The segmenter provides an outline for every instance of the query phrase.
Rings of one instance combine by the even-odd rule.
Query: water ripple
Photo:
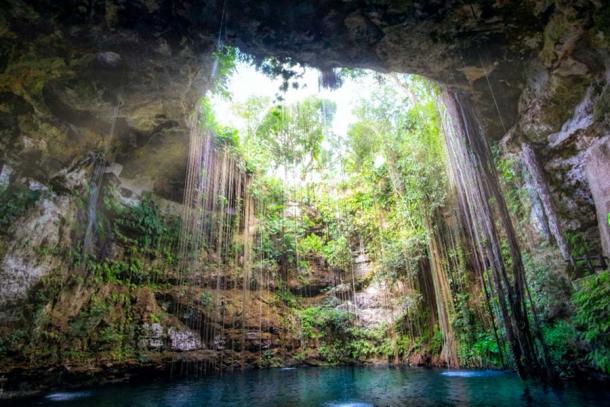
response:
[[[60,402],[63,401],[68,401],[83,398],[89,397],[92,395],[91,392],[57,392],[46,395],[46,399],[53,401]]]

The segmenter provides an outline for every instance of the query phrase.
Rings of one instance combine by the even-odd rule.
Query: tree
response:
[[[257,127],[256,132],[257,144],[267,152],[270,164],[277,170],[281,168],[284,172],[291,171],[297,171],[302,178],[319,164],[326,127],[331,121],[337,107],[333,103],[312,97],[290,106],[277,105],[268,110]]]

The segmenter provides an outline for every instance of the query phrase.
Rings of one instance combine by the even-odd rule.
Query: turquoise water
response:
[[[414,368],[344,368],[319,368],[275,369],[226,374],[212,377],[142,385],[120,385],[101,388],[49,393],[37,399],[22,400],[13,405],[112,407],[141,407],[163,406],[180,407],[203,406],[348,406],[353,407],[386,406],[595,406],[610,405],[610,390],[582,388],[567,384],[562,390],[532,384],[526,385],[510,372],[482,370],[449,370]]]

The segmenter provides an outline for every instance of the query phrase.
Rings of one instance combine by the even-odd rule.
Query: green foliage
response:
[[[86,359],[91,357],[91,353],[97,356],[104,355],[115,361],[121,361],[132,355],[134,351],[132,347],[135,330],[131,314],[131,300],[128,294],[118,291],[109,296],[98,296],[94,294],[80,313],[70,320],[68,332],[64,333],[66,342],[70,344],[81,342],[83,338],[87,338],[88,343],[86,347],[73,347],[68,349],[67,359],[81,358]]]
[[[417,272],[422,257],[427,255],[427,239],[426,222],[444,202],[446,186],[443,146],[439,131],[439,119],[434,100],[435,90],[427,85],[418,83],[411,84],[412,79],[397,77],[400,86],[383,82],[372,98],[361,101],[356,113],[359,121],[350,128],[347,141],[348,149],[343,158],[343,168],[350,177],[347,186],[351,194],[346,203],[353,215],[353,223],[358,235],[368,243],[367,252],[376,254],[382,265],[382,273],[392,279],[413,275]],[[409,91],[403,92],[403,85],[415,91],[416,95]]]
[[[161,237],[165,231],[165,226],[162,221],[157,207],[152,200],[150,196],[146,196],[137,206],[126,208],[121,211],[115,221],[117,236],[125,242],[137,244],[141,248],[149,248],[157,246],[160,242]]]
[[[322,253],[330,266],[342,270],[349,270],[352,260],[349,243],[346,236],[338,236],[337,238],[329,240],[322,249]]]
[[[214,134],[214,141],[217,146],[227,146],[235,149],[239,144],[239,136],[237,130],[223,125],[219,123],[215,116],[211,100],[207,97],[202,97],[199,102],[199,125],[204,129],[210,131]]]
[[[260,363],[260,367],[265,368],[277,368],[282,366],[282,359],[274,354],[273,350],[267,349],[262,352]]]
[[[528,202],[527,191],[521,187],[524,183],[523,177],[516,158],[512,156],[501,156],[500,151],[494,150],[493,154],[495,157],[495,163],[506,204],[510,212],[515,218],[524,222],[529,222],[529,213],[527,209],[524,205],[524,202]]]
[[[351,324],[352,315],[345,311],[328,307],[310,307],[298,312],[300,323],[302,339],[318,344],[317,348],[319,352],[321,359],[331,364],[335,364],[348,359],[350,355]]]
[[[443,346],[443,335],[440,329],[435,329],[435,330],[430,342],[430,347],[433,354],[440,354],[441,351]]]
[[[481,367],[490,366],[501,367],[500,350],[494,336],[492,334],[484,332],[474,332],[474,341],[460,341],[458,351],[460,363],[464,366],[473,367]]]
[[[31,190],[25,186],[19,185],[12,185],[7,188],[0,188],[0,233],[5,233],[14,222],[16,220],[25,214],[37,202],[41,195],[40,191]]]
[[[304,238],[299,241],[299,252],[306,256],[309,255],[316,255],[322,253],[324,243],[321,237],[315,234],[311,233]]]
[[[228,90],[228,80],[235,70],[237,61],[246,57],[240,54],[237,48],[225,46],[214,52],[213,73],[214,77],[212,78],[213,82],[212,91],[222,97],[229,98],[230,94]]]
[[[23,346],[24,343],[26,343],[28,336],[27,332],[23,329],[18,328],[11,331],[8,335],[4,335],[0,336],[0,359],[12,356],[13,354],[17,353],[19,348]]]
[[[212,305],[213,299],[212,295],[208,292],[202,292],[199,298],[199,301],[202,306],[207,308],[208,307]]]
[[[540,313],[543,321],[550,321],[554,320],[559,316],[563,316],[571,314],[571,305],[570,301],[571,289],[571,283],[561,275],[558,269],[565,266],[562,260],[559,256],[555,248],[547,244],[540,244],[535,253],[524,253],[522,258],[525,269],[528,282],[532,291],[532,295],[536,308]]]
[[[356,68],[340,68],[337,73],[340,80],[340,82],[342,82],[346,79],[350,79],[355,80],[365,77],[367,74],[364,70]]]
[[[350,357],[354,360],[363,362],[377,357],[390,358],[393,356],[408,356],[410,340],[407,336],[401,335],[391,331],[391,327],[381,324],[374,328],[364,328],[357,326],[353,326],[350,330],[350,341],[349,345],[350,351]]]
[[[578,339],[578,334],[572,322],[568,320],[559,320],[547,325],[543,329],[543,334],[545,342],[549,350],[549,354],[553,365],[561,374],[568,376],[573,375],[574,371],[573,367],[575,363],[579,358]]]
[[[282,93],[284,93],[291,87],[296,89],[300,87],[298,80],[302,78],[304,74],[304,67],[290,57],[269,57],[257,62],[257,68],[266,75],[272,78],[279,78],[283,81],[275,98],[280,101],[284,99]]]
[[[333,308],[317,307],[310,307],[303,310],[299,313],[301,324],[302,334],[304,338],[319,339],[327,334],[334,335],[339,335],[346,334],[350,326],[350,314],[344,311]]]
[[[270,108],[261,119],[253,134],[247,136],[250,141],[248,155],[262,155],[266,159],[258,161],[270,164],[276,169],[281,167],[285,171],[299,170],[302,175],[319,165],[322,151],[322,144],[326,123],[331,121],[336,109],[335,103],[312,97],[290,106],[277,105]]]
[[[596,122],[607,123],[610,119],[610,85],[606,84],[602,90],[595,103],[593,107],[593,117]],[[608,35],[606,41],[610,42],[610,35]],[[610,10],[610,7],[607,8]]]
[[[298,307],[298,302],[296,296],[290,292],[287,288],[283,287],[276,291],[275,290],[275,295],[279,303],[294,309]]]
[[[589,250],[587,242],[585,237],[581,233],[570,231],[565,232],[567,243],[570,248],[572,257],[581,257],[587,255]]]
[[[156,284],[163,271],[174,264],[176,260],[174,250],[179,240],[180,222],[179,217],[163,213],[153,198],[151,194],[144,194],[140,202],[132,206],[125,206],[118,201],[113,189],[109,188],[104,191],[102,210],[98,210],[98,228],[103,231],[104,239],[112,238],[117,245],[121,248],[122,256],[118,257],[106,256],[99,258],[95,256],[83,256],[79,246],[68,250],[59,250],[56,254],[61,255],[67,263],[76,269],[83,269],[87,271],[87,275],[97,284],[109,283],[114,284],[124,284],[130,286]]]
[[[604,271],[587,279],[578,290],[574,293],[573,298],[576,309],[574,319],[584,340],[590,345],[591,349],[587,357],[592,364],[607,374],[610,374],[610,271]]]
[[[70,323],[68,335],[75,337],[87,337],[91,331],[97,328],[109,310],[109,304],[108,304],[94,296],[92,297],[88,307],[82,310]]]
[[[154,282],[158,276],[159,270],[145,267],[145,263],[137,257],[133,256],[129,256],[124,260],[113,260],[107,259],[100,262],[90,259],[87,263],[87,269],[90,275],[99,282],[110,283],[124,283],[137,285],[150,284]]]
[[[396,280],[407,275],[416,272],[412,267],[416,260],[425,254],[423,247],[423,241],[411,240],[407,246],[404,241],[395,240],[394,236],[387,236],[381,243],[383,250],[383,256],[380,260],[385,276],[393,280]]]
[[[364,362],[376,357],[388,358],[394,355],[407,355],[410,349],[410,340],[405,336],[392,337],[391,331],[387,325],[382,324],[374,328],[365,328],[354,324],[354,315],[349,312],[329,306],[317,306],[303,309],[298,312],[301,337],[307,346],[318,350],[320,358],[327,363],[332,364],[351,361]]]
[[[112,204],[108,201],[113,198],[105,198],[107,208],[111,208],[112,230],[117,240],[125,246],[134,248],[138,252],[151,256],[165,256],[169,261],[174,257],[168,248],[178,243],[180,226],[178,217],[163,214],[150,194],[145,194],[142,199],[137,205],[128,207]]]
[[[581,277],[587,274],[591,271],[586,257],[592,255],[586,238],[582,233],[575,231],[566,231],[565,236],[571,255],[574,260],[574,269],[572,273],[576,277]]]

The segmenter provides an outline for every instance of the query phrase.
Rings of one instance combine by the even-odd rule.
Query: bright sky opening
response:
[[[327,89],[319,86],[319,70],[312,68],[305,68],[305,74],[298,80],[300,87],[296,89],[290,87],[283,96],[287,105],[303,100],[308,97],[314,96],[334,102],[337,108],[331,127],[332,131],[339,136],[346,136],[349,126],[357,120],[352,112],[358,101],[368,97],[377,86],[373,75],[366,75],[356,79],[346,78],[339,89]],[[217,120],[223,125],[243,130],[245,125],[244,121],[232,111],[232,105],[242,103],[255,96],[270,98],[270,107],[276,102],[275,98],[282,83],[281,77],[273,79],[258,71],[253,65],[239,61],[235,72],[229,80],[228,85],[228,91],[231,96],[231,100],[218,96],[213,96],[212,101]]]

